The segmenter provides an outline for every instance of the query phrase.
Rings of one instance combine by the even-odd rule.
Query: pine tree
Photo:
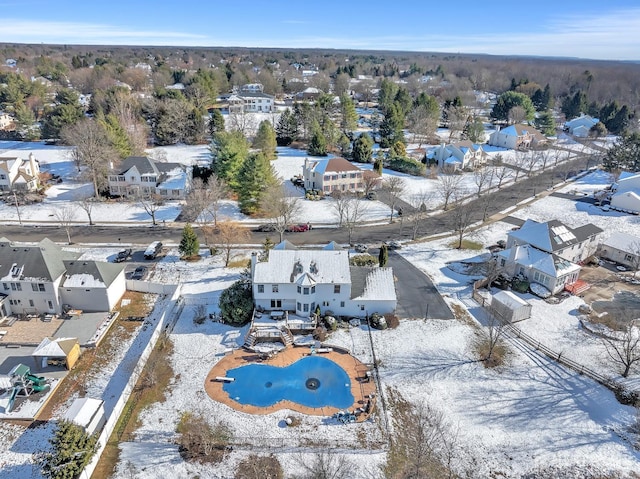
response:
[[[365,132],[362,132],[354,142],[352,156],[354,161],[362,163],[370,163],[372,158],[373,150],[373,141],[369,135]]]
[[[259,127],[253,142],[253,148],[259,149],[270,161],[275,160],[277,156],[276,151],[277,142],[276,141],[276,134],[271,124],[268,120],[263,120],[259,125]]]
[[[46,478],[55,479],[70,479],[78,477],[84,468],[90,461],[96,451],[97,436],[87,434],[83,428],[69,421],[59,421],[54,435],[49,441],[52,447],[52,451],[43,455],[40,460],[41,472]]]
[[[188,222],[184,227],[181,241],[179,247],[179,251],[183,257],[189,258],[197,255],[199,251],[199,241],[197,235],[190,224]]]
[[[378,257],[380,267],[384,267],[387,265],[388,261],[388,250],[387,245],[383,244],[380,249],[379,254],[379,259]]]

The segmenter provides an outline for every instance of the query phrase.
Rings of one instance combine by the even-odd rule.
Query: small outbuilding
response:
[[[521,298],[511,291],[501,291],[492,296],[491,303],[491,308],[500,319],[510,322],[515,322],[527,319],[531,317],[532,305],[525,300]]]
[[[92,434],[97,431],[101,430],[105,423],[104,401],[97,399],[84,397],[76,399],[72,404],[65,414],[64,419],[74,423],[82,427],[88,434]]]
[[[73,368],[80,356],[80,346],[77,338],[53,338],[45,337],[42,341],[36,348],[32,355],[36,361],[36,365],[44,369],[50,366],[57,366],[62,365],[69,370]],[[38,365],[38,358],[42,361]]]

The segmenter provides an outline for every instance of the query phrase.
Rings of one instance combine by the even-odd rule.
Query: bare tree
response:
[[[292,196],[288,195],[284,185],[273,185],[267,189],[262,200],[261,209],[266,216],[270,218],[276,230],[279,234],[280,242],[282,242],[286,229],[293,221],[300,211],[301,207],[299,197]]]
[[[404,180],[400,177],[396,176],[391,176],[383,181],[382,185],[382,189],[386,194],[388,198],[390,209],[390,223],[394,222],[393,221],[393,215],[395,211],[396,207],[401,195],[405,192],[406,188],[406,184]]]
[[[500,189],[504,181],[509,179],[512,175],[512,170],[508,167],[504,165],[500,166],[494,166],[494,175],[497,179],[497,189]]]
[[[73,146],[70,154],[73,160],[79,165],[86,167],[86,172],[93,184],[95,197],[99,200],[99,192],[106,187],[107,181],[107,175],[112,163],[117,161],[117,155],[111,146],[105,131],[94,119],[84,118],[74,124],[64,128],[61,133],[61,137],[66,144]]]
[[[483,166],[474,170],[474,181],[477,187],[477,196],[480,197],[483,189],[490,187],[493,178],[494,170],[487,166]]]
[[[352,244],[352,237],[355,229],[362,221],[367,209],[367,205],[362,199],[355,197],[351,197],[347,202],[344,214],[344,225],[347,229],[348,233],[348,240],[349,244]]]
[[[164,204],[164,198],[154,192],[151,192],[139,190],[134,196],[135,202],[151,217],[153,226],[157,226],[156,214],[161,208]]]
[[[462,181],[462,176],[453,174],[445,174],[442,171],[438,177],[439,182],[437,188],[443,200],[443,210],[447,210],[450,201],[455,192],[459,189]]]
[[[54,214],[60,225],[65,231],[68,239],[68,244],[72,244],[71,237],[71,229],[73,222],[75,214],[75,207],[71,204],[61,206],[59,207],[55,207]]]
[[[250,236],[249,230],[242,226],[238,222],[232,221],[220,221],[217,227],[213,233],[213,242],[220,246],[224,253],[225,267],[229,266],[232,251],[236,244],[240,244],[247,240]]]
[[[602,337],[608,356],[614,364],[622,369],[622,376],[627,378],[634,364],[640,362],[640,331],[636,323],[637,319],[627,323],[619,336],[615,338]]]

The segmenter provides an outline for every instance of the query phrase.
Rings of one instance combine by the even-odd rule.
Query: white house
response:
[[[347,250],[324,249],[305,250],[299,249],[272,249],[266,261],[258,261],[258,255],[254,253],[251,260],[252,289],[256,308],[268,311],[290,311],[300,316],[310,316],[319,305],[322,313],[329,311],[338,316],[363,316],[376,312],[382,314],[394,311],[396,306],[396,295],[393,274],[391,268],[350,267],[349,262],[349,254]]]
[[[532,126],[521,124],[514,124],[502,129],[499,127],[490,135],[488,143],[489,145],[512,149],[525,149],[546,142],[546,137]]]
[[[577,137],[588,137],[591,129],[594,126],[599,122],[599,119],[591,117],[590,115],[585,115],[583,114],[578,117],[566,122],[565,123],[565,130],[571,134]]]
[[[602,257],[636,270],[640,265],[640,237],[621,232],[614,232],[599,246],[599,255]]]
[[[124,265],[92,261],[78,261],[79,253],[65,251],[48,239],[44,239],[34,246],[14,243],[5,238],[0,238],[0,318],[15,314],[61,314],[63,309],[62,305],[67,304],[75,309],[85,309],[89,311],[109,311],[125,292],[121,285],[124,281]],[[84,284],[75,285],[76,280],[80,275]],[[69,279],[69,287],[65,289],[64,284]],[[101,280],[105,285],[98,285]]]
[[[611,198],[611,207],[615,209],[636,213],[640,213],[640,173],[622,172],[618,180],[613,186],[612,188],[615,192]]]
[[[327,195],[335,191],[346,192],[355,192],[364,191],[364,178],[365,172],[345,159],[339,157],[318,159],[312,159],[306,158],[303,167],[303,177],[305,190],[318,190]]]
[[[554,293],[558,292],[577,283],[581,268],[579,264],[597,251],[599,235],[604,231],[594,225],[588,224],[572,230],[555,219],[543,224],[528,219],[519,229],[508,234],[505,250],[497,254],[498,266],[511,276],[522,275],[530,281],[541,284]]]
[[[445,169],[456,169],[460,170],[470,168],[476,168],[485,164],[488,156],[484,151],[481,145],[475,144],[469,140],[465,140],[450,144],[442,143],[431,152],[428,157],[436,162],[439,167]]]
[[[119,168],[113,171],[108,177],[109,191],[112,196],[134,196],[139,194],[148,195],[158,195],[166,199],[184,199],[189,191],[190,183],[190,175],[185,166],[179,163],[159,162],[145,156],[143,157],[132,156],[125,159]]]
[[[0,157],[0,192],[23,191],[35,191],[39,186],[39,178],[40,170],[39,163],[31,152],[26,160],[15,157]]]

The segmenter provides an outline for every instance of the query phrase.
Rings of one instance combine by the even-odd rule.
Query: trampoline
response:
[[[228,370],[226,375],[235,381],[223,384],[223,390],[235,401],[241,404],[262,407],[272,406],[281,401],[286,400],[311,408],[320,408],[324,407],[345,408],[351,407],[354,403],[354,397],[351,390],[351,381],[346,371],[336,363],[326,358],[313,355],[302,358],[286,367],[279,367],[262,364],[251,364]]]

